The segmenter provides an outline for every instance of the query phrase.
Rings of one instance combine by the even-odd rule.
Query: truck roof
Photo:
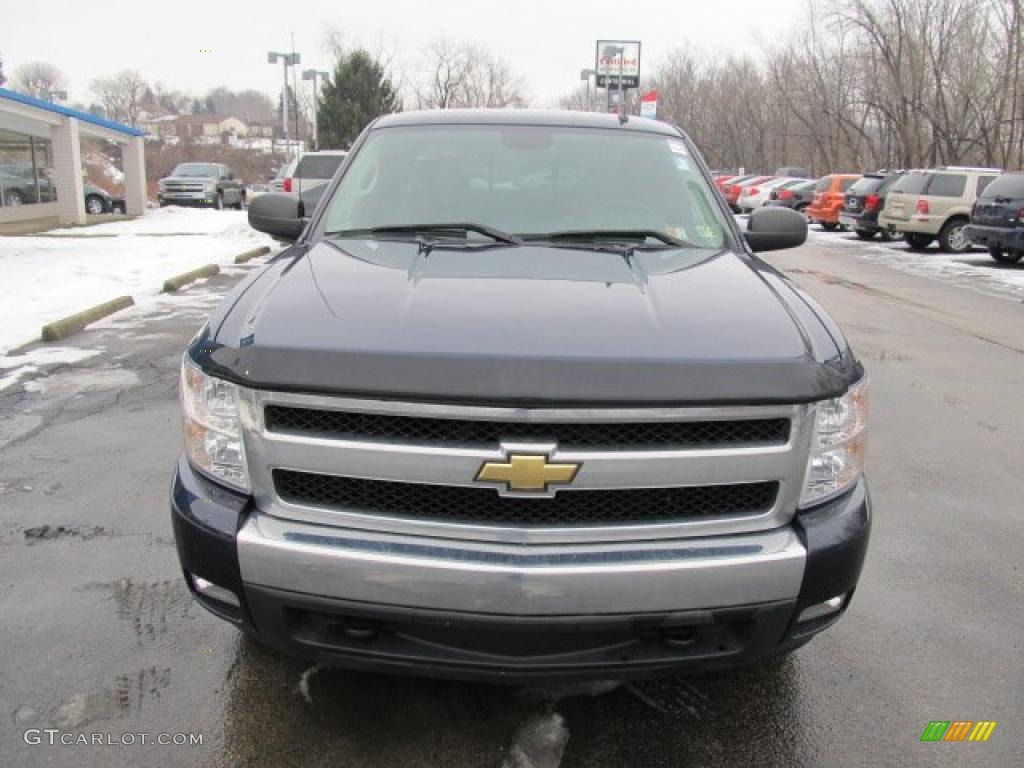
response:
[[[493,109],[436,109],[404,112],[383,116],[372,125],[376,128],[422,125],[509,125],[600,128],[659,134],[669,136],[679,136],[680,132],[675,127],[663,122],[637,116],[630,116],[627,122],[620,124],[617,115],[612,114],[559,110]]]

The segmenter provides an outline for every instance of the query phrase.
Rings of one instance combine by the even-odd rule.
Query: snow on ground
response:
[[[1024,262],[1014,265],[1002,265],[995,262],[984,250],[976,249],[960,254],[944,254],[934,245],[923,252],[911,251],[903,241],[884,243],[879,240],[864,241],[849,233],[824,231],[813,225],[808,234],[815,245],[840,248],[860,259],[916,275],[953,282],[964,287],[1018,297],[1024,299]]]
[[[220,211],[171,207],[148,212],[143,218],[23,237],[0,237],[0,275],[3,281],[4,302],[0,303],[0,362],[8,350],[39,338],[41,328],[45,324],[123,295],[130,295],[141,304],[155,301],[165,279],[212,262],[229,266],[238,253],[261,246],[275,247],[272,239],[249,228],[244,211]]]

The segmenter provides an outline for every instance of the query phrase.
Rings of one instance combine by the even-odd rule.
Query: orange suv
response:
[[[834,174],[821,177],[814,189],[811,203],[805,212],[813,223],[819,223],[827,230],[834,230],[840,226],[839,215],[843,205],[846,191],[857,181],[861,178],[861,174]]]

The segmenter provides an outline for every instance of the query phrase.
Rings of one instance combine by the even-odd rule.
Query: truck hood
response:
[[[630,260],[617,253],[534,246],[436,250],[425,256],[414,243],[346,240],[299,247],[283,254],[232,300],[193,347],[193,356],[209,371],[252,387],[376,397],[507,404],[797,402],[841,394],[856,375],[851,358],[785,280],[759,262],[733,253],[642,253]]]

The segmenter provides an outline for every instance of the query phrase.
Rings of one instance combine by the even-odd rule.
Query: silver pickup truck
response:
[[[170,504],[180,560],[188,586],[204,607],[265,643],[293,653],[361,669],[507,681],[663,673],[737,666],[791,651],[839,619],[851,603],[867,548],[872,511],[863,474],[868,396],[866,375],[834,321],[812,299],[754,254],[805,242],[805,217],[783,208],[757,209],[741,232],[691,141],[675,127],[647,119],[564,112],[438,110],[387,116],[369,125],[312,211],[294,196],[265,194],[250,205],[250,224],[291,244],[225,299],[185,352],[181,373],[186,445],[174,473]]]

